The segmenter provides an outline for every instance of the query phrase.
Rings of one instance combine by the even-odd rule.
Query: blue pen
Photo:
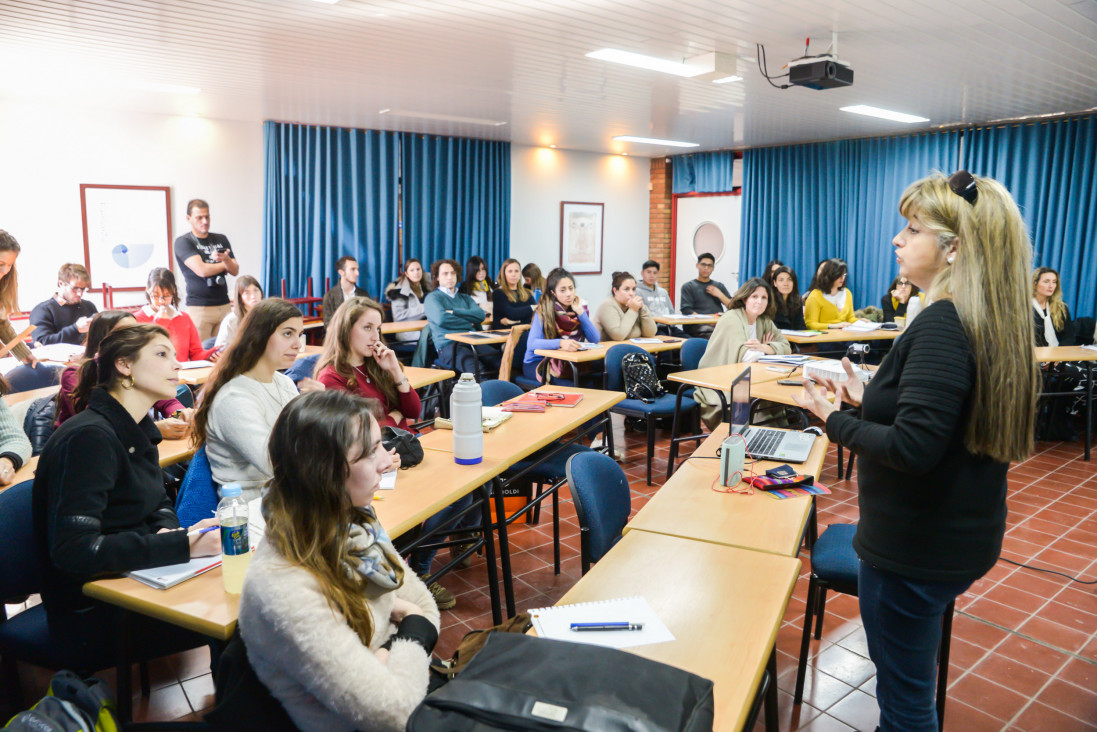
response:
[[[614,621],[610,622],[584,623],[570,623],[570,630],[579,632],[586,631],[635,631],[643,629],[643,624],[624,621]]]
[[[201,529],[193,530],[188,532],[188,538],[194,536],[202,535],[220,528],[219,526],[212,526]]]

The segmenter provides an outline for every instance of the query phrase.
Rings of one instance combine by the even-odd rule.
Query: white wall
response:
[[[185,221],[185,204],[191,198],[205,198],[211,205],[212,230],[228,235],[243,273],[260,274],[263,181],[262,126],[258,123],[55,106],[6,100],[0,103],[0,227],[12,233],[23,246],[18,265],[20,280],[20,306],[27,311],[55,290],[57,268],[66,261],[84,263],[79,184],[107,184],[169,186],[171,190],[173,238],[190,230]],[[139,293],[115,297],[116,305],[144,298]],[[101,306],[101,295],[90,298]]]
[[[545,275],[560,263],[560,201],[572,201],[605,203],[602,275],[577,275],[577,289],[592,311],[610,292],[611,275],[616,270],[626,270],[638,277],[641,264],[648,258],[650,164],[649,159],[511,145],[511,255],[522,263],[535,262]]]

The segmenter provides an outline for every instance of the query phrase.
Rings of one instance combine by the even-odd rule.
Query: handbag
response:
[[[626,396],[630,399],[637,399],[646,404],[651,404],[666,393],[656,376],[649,355],[636,353],[628,353],[622,359],[622,368],[624,376]]]
[[[505,730],[612,732],[698,732],[712,730],[714,709],[713,682],[691,673],[620,650],[509,633],[493,633],[462,673],[441,688],[425,697],[408,718],[406,732],[495,732]]]
[[[421,463],[424,457],[424,451],[416,435],[406,430],[390,426],[385,426],[382,431],[382,443],[386,450],[396,450],[400,458],[400,465],[401,469],[411,468]]]

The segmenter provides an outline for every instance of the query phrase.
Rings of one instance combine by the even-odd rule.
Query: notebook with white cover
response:
[[[221,555],[194,558],[185,563],[133,571],[126,575],[156,589],[168,589],[217,567],[221,565],[222,560]]]
[[[583,643],[618,649],[660,643],[675,640],[673,635],[642,596],[533,609],[529,612],[539,637]],[[580,632],[571,630],[571,623],[623,622],[642,624],[642,630],[586,631]]]
[[[195,361],[187,361],[181,362],[180,366],[182,370],[187,370],[212,367],[214,363],[208,360],[197,360]]]
[[[880,323],[869,322],[865,321],[855,321],[845,328],[846,332],[852,332],[863,333],[872,332],[880,329],[881,325]]]

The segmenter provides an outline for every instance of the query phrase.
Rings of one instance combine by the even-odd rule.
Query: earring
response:
[[[128,390],[133,389],[135,384],[134,380],[132,376],[124,376],[121,380],[121,385],[123,389]]]
[[[954,262],[955,258],[955,254],[949,254],[947,257],[947,263],[951,265]]]

